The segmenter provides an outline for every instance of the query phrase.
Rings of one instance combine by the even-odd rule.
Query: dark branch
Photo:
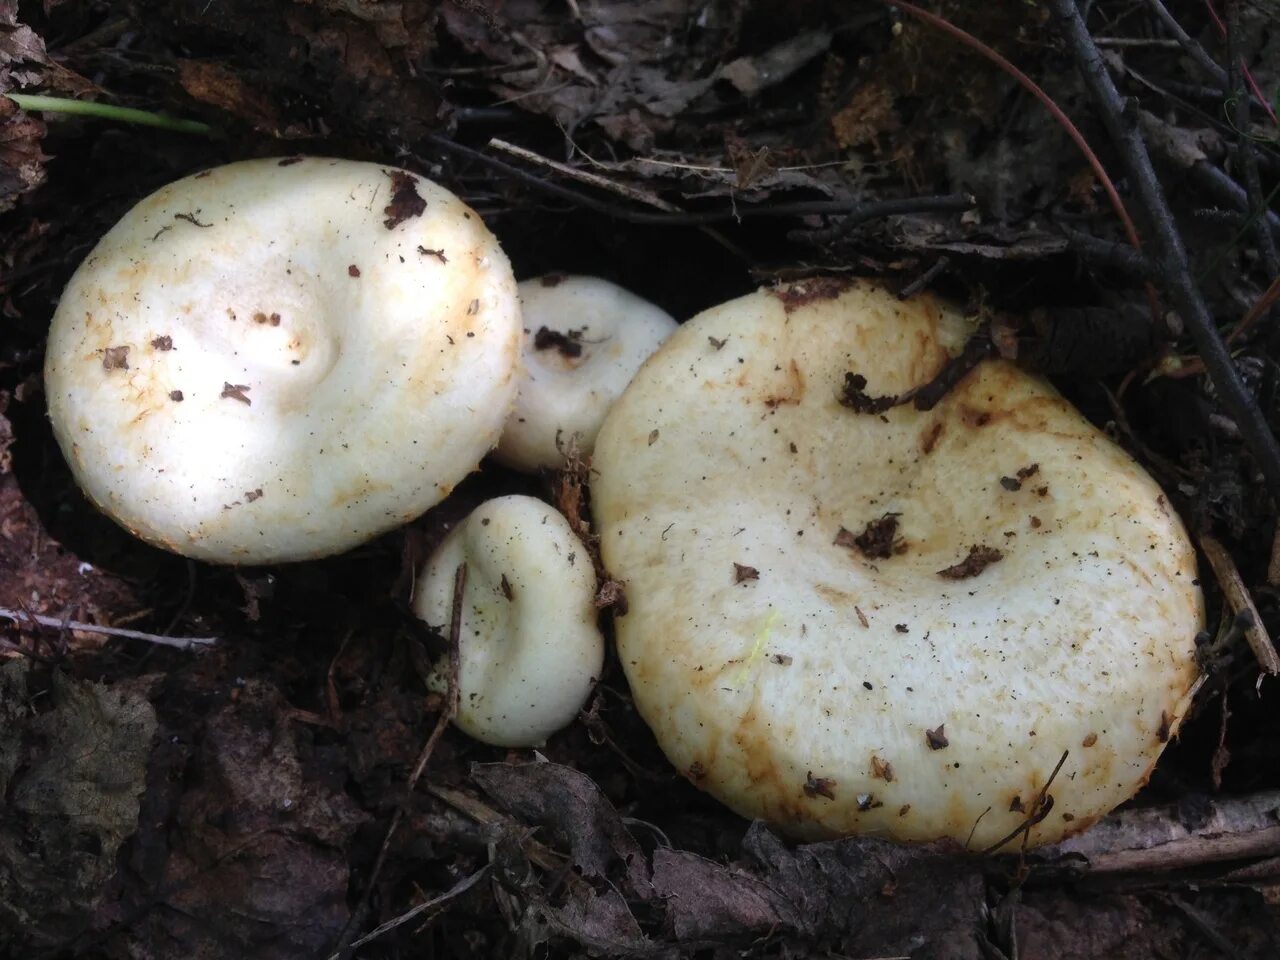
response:
[[[1124,105],[1074,0],[1049,0],[1060,31],[1074,55],[1078,69],[1092,97],[1111,140],[1124,161],[1132,187],[1147,213],[1156,262],[1168,293],[1182,317],[1225,409],[1235,420],[1246,443],[1262,471],[1274,500],[1280,504],[1280,446],[1239,374],[1197,284],[1184,247],[1144,143],[1131,119],[1126,118]]]
[[[1255,217],[1254,230],[1259,254],[1269,281],[1280,275],[1280,261],[1275,240],[1263,216],[1266,206],[1257,159],[1249,133],[1251,105],[1241,68],[1241,57],[1238,49],[1239,33],[1239,0],[1227,0],[1226,8],[1227,22],[1227,44],[1229,67],[1226,95],[1229,104],[1234,98],[1234,113],[1233,122],[1237,132],[1238,158],[1247,198],[1247,206],[1251,217]]]

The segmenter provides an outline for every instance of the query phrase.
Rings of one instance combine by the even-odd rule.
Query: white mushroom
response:
[[[81,487],[98,506],[139,537],[176,552],[219,563],[261,563],[304,559],[343,551],[420,514],[447,494],[495,444],[514,397],[520,333],[515,285],[507,259],[477,214],[446,190],[405,170],[342,160],[292,158],[235,163],[169,184],[137,204],[100,242],[71,279],[52,322],[44,373],[55,434]]]
[[[413,605],[417,616],[446,633],[450,627],[456,569],[464,562],[468,571],[461,608],[458,675],[459,711],[454,723],[467,734],[486,743],[510,747],[539,745],[576,716],[601,672],[604,648],[594,604],[596,581],[590,556],[563,516],[547,504],[528,496],[506,496],[483,503],[446,537],[418,579]]]
[[[927,297],[905,303],[868,284],[817,280],[743,297],[694,317],[646,365],[611,412],[597,440],[592,500],[607,570],[625,583],[630,612],[617,620],[618,650],[638,707],[676,768],[736,810],[807,837],[870,833],[913,842],[948,838],[984,850],[1030,822],[1030,842],[1050,842],[1082,829],[1139,789],[1187,710],[1197,671],[1192,650],[1204,617],[1194,552],[1177,517],[1152,479],[1045,383],[1002,361],[982,363],[929,412],[880,400],[928,383],[961,347],[969,331],[961,314]]]
[[[547,275],[518,285],[524,328],[524,371],[517,401],[494,457],[506,465],[524,471],[563,467],[569,443],[574,440],[579,453],[590,455],[597,432],[609,408],[648,356],[676,329],[676,321],[658,307],[603,279],[583,276]]]

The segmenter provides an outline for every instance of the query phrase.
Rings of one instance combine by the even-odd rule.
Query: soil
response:
[[[1280,687],[1260,666],[1228,580],[1250,593],[1264,628],[1278,630],[1275,500],[1175,314],[1148,308],[1149,263],[1129,250],[1101,183],[1052,116],[993,61],[885,3],[824,0],[547,0],[133,0],[129,2],[0,2],[0,87],[119,104],[209,124],[210,135],[20,109],[0,96],[0,604],[0,635],[0,956],[134,958],[527,956],[1073,958],[1273,957],[1280,954],[1280,844],[1268,830],[1280,805]],[[442,642],[407,612],[409,578],[449,524],[495,493],[526,492],[574,505],[578,487],[486,466],[423,519],[336,559],[264,569],[211,567],[145,546],[103,517],[79,494],[48,426],[41,387],[44,335],[63,283],[96,240],[131,204],[164,183],[224,161],[305,153],[392,162],[436,179],[472,203],[500,238],[520,278],[555,272],[603,275],[682,317],[781,278],[873,276],[896,288],[932,287],[986,317],[986,346],[1042,372],[1152,471],[1194,534],[1222,542],[1231,572],[1202,567],[1211,615],[1204,681],[1192,715],[1129,810],[1156,817],[1136,848],[1160,848],[1164,827],[1191,837],[1178,854],[1104,872],[1116,854],[975,857],[866,839],[794,845],[728,812],[668,764],[637,715],[615,660],[578,721],[535,753],[485,747],[447,729],[416,782],[410,777],[445,703],[424,682]],[[1145,4],[1096,3],[1088,20],[1147,135],[1201,289],[1224,333],[1255,308],[1233,345],[1234,362],[1272,429],[1280,419],[1280,337],[1266,298],[1277,274],[1256,223],[1205,184],[1247,184],[1253,166],[1265,198],[1280,180],[1280,129],[1260,101],[1242,138],[1235,105]],[[1038,4],[967,5],[950,0],[928,8],[986,42],[1039,82],[1094,144],[1145,232],[1147,223],[1051,16]],[[1222,26],[1263,102],[1280,86],[1280,13],[1271,2],[1183,3],[1167,10],[1218,63],[1226,63]],[[192,651],[70,627],[69,621],[219,641]],[[950,199],[843,225],[837,205],[933,196]],[[1240,798],[1277,797],[1260,823],[1222,830]]]

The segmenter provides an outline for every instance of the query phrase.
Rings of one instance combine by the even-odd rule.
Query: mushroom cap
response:
[[[588,276],[547,275],[518,284],[524,328],[523,369],[517,400],[494,457],[509,467],[529,472],[564,467],[569,440],[574,437],[579,454],[590,455],[598,430],[610,407],[642,364],[677,327],[676,321],[657,306],[608,281]]]
[[[504,747],[536,746],[574,719],[601,673],[604,651],[595,605],[596,580],[590,556],[562,514],[536,498],[514,494],[487,501],[470,514],[442,542],[417,580],[413,609],[422,620],[446,633],[450,630],[456,570],[465,561],[468,570],[461,610],[458,671],[459,707],[454,724],[474,739]]]
[[[1188,706],[1196,672],[1192,648],[1204,616],[1193,547],[1154,481],[1047,384],[1003,361],[983,362],[928,413],[908,405],[862,414],[839,403],[847,373],[863,374],[870,395],[899,394],[929,381],[963,345],[969,329],[960,313],[926,296],[905,303],[866,283],[818,280],[745,296],[696,316],[649,360],[611,412],[597,440],[592,502],[607,570],[625,583],[630,612],[616,621],[618,650],[637,706],[672,763],[691,780],[743,815],[766,819],[803,838],[870,833],[905,841],[954,840],[978,850],[997,843],[1028,820],[1064,752],[1068,757],[1049,788],[1053,809],[1030,830],[1030,843],[1046,843],[1082,829],[1139,789]]]
[[[139,537],[180,554],[220,563],[259,563],[298,560],[338,553],[417,516],[444,497],[494,445],[515,396],[520,328],[514,280],[508,261],[478,215],[447,190],[414,174],[376,164],[316,158],[236,162],[169,184],[138,203],[100,240],[65,289],[50,329],[44,379],[54,431],[80,486],[98,506]]]

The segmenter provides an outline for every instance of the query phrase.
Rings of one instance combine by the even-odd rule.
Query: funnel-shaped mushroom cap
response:
[[[519,290],[524,329],[524,367],[518,397],[494,457],[514,469],[529,471],[564,467],[566,451],[572,439],[581,455],[589,456],[600,426],[612,404],[648,356],[676,329],[676,322],[664,310],[607,281],[595,277],[550,275],[520,283]]]
[[[596,579],[590,556],[562,514],[534,497],[506,496],[483,503],[446,537],[420,576],[415,590],[414,611],[422,620],[446,633],[451,627],[455,574],[460,564],[468,566],[459,633],[459,710],[454,724],[482,742],[511,747],[537,745],[574,719],[603,668],[604,642],[598,628],[595,604]]]
[[[928,297],[904,303],[872,285],[821,280],[760,292],[706,311],[688,323],[647,363],[614,407],[598,438],[592,499],[606,568],[624,583],[631,611],[617,621],[618,650],[638,707],[677,769],[742,814],[767,819],[804,838],[865,832],[913,842],[949,838],[983,850],[1044,809],[1037,803],[1063,753],[1068,755],[1051,786],[1052,809],[1029,833],[1041,844],[1082,829],[1139,789],[1187,707],[1195,674],[1193,643],[1203,618],[1194,551],[1156,483],[1048,385],[1002,361],[983,363],[929,413],[906,405],[883,409],[871,397],[903,393],[933,378],[967,338],[964,318]]]
[[[54,431],[79,483],[92,500],[134,534],[177,553],[218,562],[257,563],[304,559],[339,552],[417,516],[446,495],[495,443],[514,397],[520,332],[514,279],[506,258],[478,216],[450,192],[410,173],[369,163],[293,158],[234,163],[170,184],[138,203],[100,242],[68,283],[50,329],[45,378]]]

